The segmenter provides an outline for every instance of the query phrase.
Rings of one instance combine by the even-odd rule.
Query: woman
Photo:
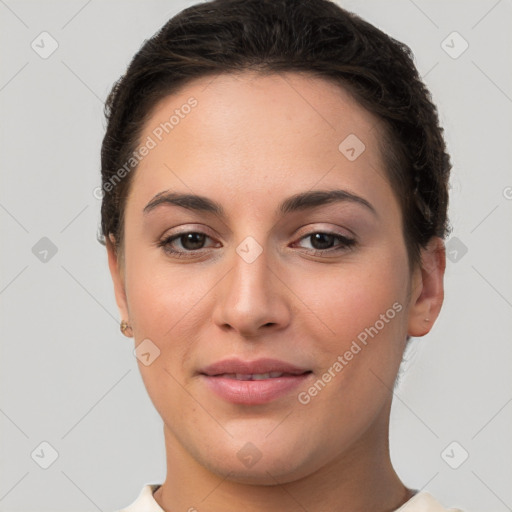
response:
[[[410,49],[328,0],[216,0],[188,8],[170,20],[152,39],[146,41],[110,94],[106,108],[108,124],[102,148],[102,228],[124,335],[134,339],[139,366],[147,391],[163,421],[167,461],[166,482],[146,485],[128,511],[269,511],[306,510],[445,511],[430,494],[405,487],[390,462],[388,436],[392,390],[408,339],[429,333],[442,305],[450,162],[434,105],[414,66]]]

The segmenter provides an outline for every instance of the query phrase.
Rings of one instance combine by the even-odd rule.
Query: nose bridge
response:
[[[256,335],[259,328],[268,324],[284,324],[288,319],[286,300],[279,291],[279,287],[275,272],[271,267],[269,253],[255,238],[248,236],[236,246],[230,262],[231,270],[223,281],[217,301],[215,319],[219,325],[228,325],[245,335]]]
[[[262,246],[252,237],[247,237],[236,247],[233,259],[232,287],[235,292],[240,294],[240,299],[247,301],[252,294],[252,300],[260,299],[264,296],[269,295],[269,291],[272,272],[269,267],[268,249],[264,250]]]

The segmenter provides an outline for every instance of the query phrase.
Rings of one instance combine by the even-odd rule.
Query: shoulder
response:
[[[407,502],[393,512],[464,512],[459,509],[443,507],[433,496],[426,492],[418,492]],[[153,497],[154,492],[159,488],[161,484],[147,484],[142,489],[136,500],[131,505],[114,512],[164,512]]]
[[[394,512],[463,512],[459,509],[455,508],[446,508],[439,503],[434,497],[427,492],[418,492],[407,502]]]
[[[154,492],[162,485],[160,484],[146,484],[142,489],[136,500],[133,503],[126,507],[114,512],[164,512],[162,508],[157,503],[153,496]]]

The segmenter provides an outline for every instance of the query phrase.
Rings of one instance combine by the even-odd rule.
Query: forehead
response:
[[[141,145],[148,142],[152,149],[140,160],[131,188],[132,193],[149,200],[152,196],[166,189],[237,194],[246,194],[248,190],[272,194],[310,189],[321,179],[323,188],[340,185],[340,179],[349,188],[389,188],[385,175],[379,145],[382,122],[357,103],[349,93],[334,82],[302,73],[283,73],[267,75],[251,72],[204,77],[189,83],[178,92],[166,97],[155,106],[140,138]]]
[[[281,141],[294,142],[301,133],[308,137],[316,133],[328,138],[336,133],[334,141],[348,129],[354,129],[361,138],[374,137],[373,130],[381,127],[381,122],[357,102],[346,89],[330,80],[305,73],[291,72],[262,75],[255,72],[246,71],[238,73],[207,76],[188,83],[176,93],[169,95],[156,104],[142,134],[149,135],[162,123],[166,123],[176,114],[172,122],[172,136],[189,135],[191,131],[205,142],[214,136],[219,142],[226,138],[232,143],[241,142],[256,135],[262,140],[273,139],[277,133]],[[198,104],[190,110],[187,105],[193,99]],[[217,130],[222,123],[224,130]],[[188,117],[187,123],[182,122]]]

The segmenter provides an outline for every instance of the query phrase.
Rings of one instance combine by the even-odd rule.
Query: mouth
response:
[[[279,372],[273,371],[274,372],[261,373],[247,374],[231,373],[227,373],[215,375],[210,375],[213,377],[219,377],[233,379],[243,381],[250,381],[271,379],[283,377],[295,377],[303,374],[295,374],[283,372]],[[303,373],[311,373],[309,370]]]
[[[311,370],[282,361],[271,359],[261,359],[254,361],[244,361],[237,359],[230,359],[215,363],[199,371],[200,376],[208,390],[224,400],[235,404],[246,405],[259,405],[267,403],[288,395],[307,380],[313,374]]]

